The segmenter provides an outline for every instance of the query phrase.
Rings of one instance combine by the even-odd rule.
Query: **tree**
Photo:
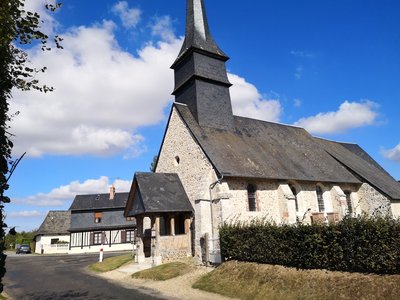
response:
[[[0,107],[0,281],[5,274],[5,263],[6,255],[4,254],[5,230],[7,226],[4,222],[3,211],[4,207],[4,203],[10,203],[10,198],[4,195],[5,191],[9,188],[8,181],[19,160],[12,162],[11,152],[13,145],[11,139],[12,135],[9,130],[8,122],[14,117],[9,114],[9,102],[12,97],[12,89],[19,89],[25,91],[33,89],[43,92],[48,92],[54,89],[45,85],[41,85],[35,77],[36,73],[45,72],[46,67],[40,67],[39,69],[29,66],[28,55],[22,48],[34,43],[40,43],[43,51],[48,51],[52,49],[48,40],[53,40],[54,44],[58,49],[63,47],[60,45],[61,39],[58,35],[51,39],[46,34],[41,31],[40,26],[42,22],[38,13],[26,11],[24,7],[25,0],[1,0],[0,3]],[[49,4],[45,5],[48,10],[53,12],[62,5],[58,3],[53,5]],[[0,294],[3,289],[3,284],[0,282]]]
[[[150,169],[151,172],[155,172],[156,165],[158,160],[158,155],[155,155],[153,158],[152,162],[149,169]]]

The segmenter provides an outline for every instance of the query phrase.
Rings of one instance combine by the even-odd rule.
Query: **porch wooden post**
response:
[[[139,263],[141,263],[145,261],[144,249],[143,236],[143,219],[145,219],[141,216],[136,218],[137,222],[137,227],[136,246],[136,250],[137,260],[135,260]]]
[[[192,248],[191,245],[192,241],[191,237],[190,222],[190,218],[189,216],[185,216],[185,224],[184,222],[185,230],[185,234],[187,238],[187,255],[190,256],[192,252]]]
[[[170,232],[172,236],[175,236],[175,217],[173,216],[171,216],[170,221]]]

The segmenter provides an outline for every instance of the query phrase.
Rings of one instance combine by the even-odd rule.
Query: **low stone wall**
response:
[[[176,235],[174,236],[161,236],[159,242],[160,255],[163,263],[176,260],[182,258],[186,257],[191,256],[191,247],[188,235]]]

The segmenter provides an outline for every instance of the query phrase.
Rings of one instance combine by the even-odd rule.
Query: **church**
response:
[[[145,256],[152,256],[156,264],[184,256],[193,256],[204,262],[217,263],[221,261],[218,233],[219,226],[225,222],[248,221],[257,218],[281,224],[309,224],[316,222],[327,224],[339,221],[346,215],[356,217],[362,214],[400,216],[400,184],[392,177],[357,144],[337,142],[314,137],[303,128],[258,120],[233,115],[229,89],[231,85],[228,79],[225,63],[229,58],[217,45],[210,33],[203,0],[187,0],[185,41],[177,58],[171,67],[174,71],[175,85],[173,93],[175,97],[159,153],[155,173],[139,173],[135,174],[124,213],[124,217],[135,217],[137,221],[137,261],[143,261]]]

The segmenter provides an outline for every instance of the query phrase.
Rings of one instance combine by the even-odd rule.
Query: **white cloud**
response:
[[[374,124],[378,115],[377,111],[378,105],[371,101],[367,100],[360,102],[350,102],[346,101],[340,105],[338,111],[324,113],[320,113],[315,116],[304,118],[302,118],[294,124],[303,127],[310,132],[314,134],[328,134],[345,132],[350,129],[361,127]]]
[[[55,18],[54,19],[54,14],[56,14],[57,10],[53,13],[46,9],[44,5],[49,4],[55,5],[56,4],[56,0],[48,0],[44,1],[32,0],[25,0],[24,9],[25,10],[31,12],[37,12],[40,16],[41,21],[43,21],[40,25],[41,31],[47,34],[48,35],[52,35],[55,29],[58,28],[59,24]]]
[[[381,152],[382,155],[386,158],[393,161],[400,162],[400,144],[398,144],[398,145],[391,149],[385,150],[387,149],[383,149]]]
[[[67,184],[54,189],[47,193],[39,193],[35,195],[30,196],[24,199],[13,199],[12,202],[27,204],[35,206],[60,206],[64,205],[68,201],[72,201],[77,194],[87,194],[108,193],[110,187],[113,183],[116,189],[116,192],[129,192],[131,184],[131,181],[127,180],[122,180],[118,179],[111,183],[107,176],[103,176],[97,179],[90,179],[83,181],[85,182],[74,181]]]
[[[152,35],[158,37],[160,37],[163,41],[172,42],[176,39],[172,25],[172,22],[170,17],[168,16],[165,16],[161,17],[155,18],[155,22],[151,25]]]
[[[69,30],[64,34],[63,49],[44,53],[37,48],[29,51],[30,58],[34,66],[48,66],[48,72],[40,76],[41,81],[55,87],[55,92],[44,94],[35,91],[27,92],[14,91],[14,99],[11,106],[11,112],[20,111],[21,113],[12,123],[12,132],[16,135],[14,153],[18,154],[25,151],[32,156],[40,156],[46,153],[66,155],[73,154],[111,155],[126,150],[142,149],[143,137],[136,132],[138,127],[156,124],[164,118],[163,109],[170,102],[173,88],[173,74],[169,68],[176,57],[182,42],[179,38],[167,43],[148,44],[134,56],[119,48],[113,32],[116,25],[109,21],[90,27],[83,26]]]
[[[136,27],[139,22],[141,18],[141,10],[136,8],[129,8],[128,2],[124,1],[120,1],[113,6],[112,10],[114,14],[118,15],[121,20],[122,23],[125,28],[132,28]]]
[[[55,92],[44,94],[36,91],[22,92],[14,89],[10,109],[11,113],[20,111],[19,115],[11,122],[11,132],[15,133],[13,155],[17,156],[26,151],[31,156],[41,156],[45,154],[58,155],[81,155],[85,154],[102,156],[120,154],[127,158],[139,155],[146,151],[145,138],[137,131],[142,127],[157,124],[165,118],[163,110],[173,99],[171,95],[174,84],[173,71],[169,68],[176,58],[181,47],[183,39],[174,36],[170,17],[159,17],[151,30],[154,36],[160,36],[162,40],[156,43],[148,43],[134,55],[120,48],[114,32],[118,26],[113,22],[105,20],[100,24],[70,28],[63,33],[63,50],[56,49],[50,52],[43,53],[38,46],[28,51],[33,66],[47,66],[47,72],[37,77],[42,82],[55,87]],[[233,85],[231,91],[234,114],[277,122],[281,113],[280,101],[267,99],[260,94],[256,87],[241,77],[234,74],[228,74]]]
[[[17,211],[11,212],[7,214],[7,217],[37,217],[44,216],[45,214],[44,212],[40,212],[36,210],[32,210],[28,211],[29,210],[26,210],[22,211]]]
[[[233,113],[236,115],[254,118],[257,119],[269,121],[279,121],[280,116],[282,109],[279,100],[269,99],[265,99],[259,92],[255,86],[248,82],[243,78],[237,75],[233,74],[228,74],[229,80],[233,85],[230,90],[232,101]]]
[[[293,50],[289,53],[292,55],[296,57],[303,58],[312,58],[315,56],[311,53],[309,53],[305,51],[301,51]]]
[[[302,101],[301,100],[296,98],[296,99],[293,100],[293,103],[294,107],[301,107],[302,103]]]
[[[295,78],[299,80],[300,79],[301,79],[303,75],[303,71],[304,69],[302,65],[299,65],[296,69],[295,74]]]

